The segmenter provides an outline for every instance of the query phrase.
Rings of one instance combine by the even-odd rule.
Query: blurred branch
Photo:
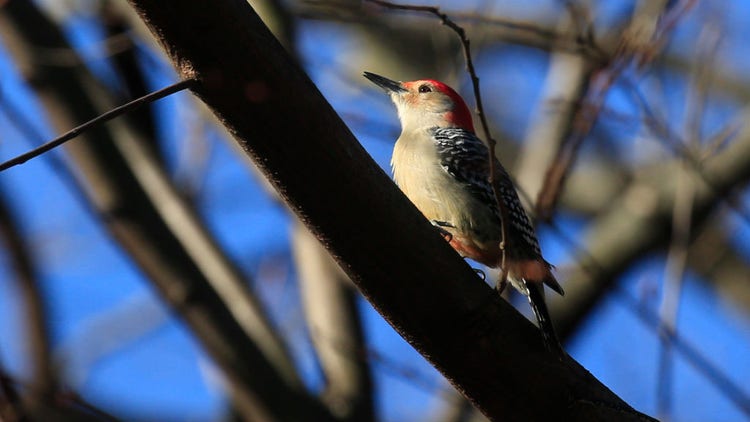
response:
[[[746,282],[750,277],[750,265],[745,257],[743,257],[732,243],[727,232],[733,229],[725,229],[722,225],[726,220],[726,213],[719,213],[713,222],[702,231],[691,244],[687,261],[690,269],[696,272],[701,278],[713,284],[724,300],[733,303],[741,309],[750,309],[750,284]]]
[[[291,56],[297,59],[297,31],[296,18],[290,10],[291,5],[282,0],[248,0],[249,4],[253,7],[264,22],[287,50]]]
[[[29,397],[40,397],[41,393],[36,390],[35,384],[25,384],[18,381],[4,372],[4,369],[0,363],[0,419],[4,422],[32,422],[36,421],[55,422],[118,422],[115,417],[88,403],[79,396],[73,392],[56,390],[52,392],[46,401],[27,400],[25,404],[17,390],[26,390]]]
[[[10,377],[6,375],[4,368],[0,363],[0,420],[10,422],[23,422],[27,421],[20,397]]]
[[[530,198],[537,198],[543,186],[544,173],[539,170],[549,166],[554,158],[554,153],[572,129],[572,122],[582,96],[586,92],[592,66],[583,57],[562,51],[552,52],[541,99],[533,115],[523,142],[523,151],[518,160],[519,164],[516,172],[520,188]],[[559,26],[563,33],[571,33],[567,28],[571,26],[570,17],[562,17]],[[534,204],[526,204],[527,209],[532,209]]]
[[[641,91],[638,87],[633,87],[633,92],[642,110],[647,117],[644,121],[660,142],[690,165],[703,182],[712,189],[718,192],[722,191],[722,187],[705,170],[705,158],[695,152],[698,148],[691,149],[686,146],[686,142],[673,132],[664,120],[658,117]],[[707,142],[710,145],[723,145],[729,139],[733,138],[736,134],[745,124],[747,116],[750,111],[750,107],[746,107],[738,112],[735,122],[730,122],[714,136],[709,138]],[[734,212],[747,223],[750,224],[750,212],[746,208],[744,204],[736,200],[732,195],[727,194],[721,196]],[[710,149],[708,152],[713,153]]]
[[[682,291],[682,287],[687,261],[688,251],[691,234],[691,224],[694,195],[694,189],[688,164],[684,163],[679,169],[676,178],[676,182],[672,221],[671,239],[666,260],[663,280],[662,297],[659,313],[659,329],[661,344],[658,367],[657,380],[657,406],[660,416],[666,420],[670,419],[671,409],[673,377],[673,355],[670,337],[664,333],[677,333],[677,321]]]
[[[691,178],[690,163],[684,158],[676,174],[676,182],[672,224],[671,240],[665,265],[665,271],[663,279],[662,298],[659,311],[660,322],[659,327],[661,346],[657,379],[657,408],[660,416],[666,420],[671,419],[674,376],[672,347],[669,337],[663,334],[669,332],[676,333],[682,293],[683,279],[686,270],[691,234],[692,204],[695,193]],[[706,25],[702,30],[697,48],[698,59],[689,75],[691,81],[685,108],[684,132],[686,140],[684,144],[687,150],[700,151],[704,116],[710,79],[710,74],[707,68],[709,63],[715,62],[715,55],[718,45],[717,32],[710,29],[710,25]]]
[[[0,192],[0,233],[6,246],[14,271],[23,305],[25,329],[23,331],[27,336],[29,355],[31,362],[31,384],[34,385],[33,394],[30,398],[30,402],[48,402],[58,385],[58,376],[52,363],[46,305],[30,250],[18,227],[19,220],[10,209],[6,199],[6,192]]]
[[[609,207],[628,185],[633,177],[630,171],[625,166],[603,160],[587,161],[579,166],[570,174],[561,197],[561,205],[564,209],[580,215],[592,216],[604,211]]]
[[[123,96],[128,99],[138,98],[147,95],[150,91],[147,85],[146,78],[138,61],[135,45],[135,41],[131,36],[129,21],[122,10],[113,6],[113,0],[104,0],[99,6],[99,14],[108,38],[124,37],[123,45],[115,48],[108,44],[108,57],[124,86],[125,91]],[[127,113],[124,117],[151,151],[152,156],[156,157],[160,163],[163,163],[163,157],[156,136],[156,125],[153,113],[153,108],[150,104]]]
[[[723,61],[711,62],[710,72],[713,74],[711,84],[713,91],[742,102],[747,102],[750,97],[750,84],[744,75],[735,75],[723,65]],[[686,73],[690,67],[694,66],[696,58],[691,54],[678,55],[674,52],[669,52],[662,55],[655,64],[657,68],[667,72]]]
[[[708,360],[699,350],[685,341],[673,331],[662,331],[657,334],[666,337],[674,349],[726,397],[746,414],[750,416],[750,397],[715,365]],[[716,247],[723,235],[716,232],[707,226],[700,240],[692,241],[694,250],[690,250],[691,256],[698,259],[687,258],[690,264],[707,265],[706,271],[716,270],[714,263],[720,269],[721,275],[741,267],[747,267],[747,263],[735,255],[728,253],[728,259],[723,259],[725,248]],[[646,328],[654,330],[661,322],[657,314],[641,304],[616,285],[602,284],[597,287],[607,290],[611,288],[621,304],[641,321]],[[599,278],[604,271],[605,266],[593,257],[602,255],[588,252],[575,240],[562,233],[553,222],[552,227],[556,230],[557,236],[571,247],[574,253],[582,257],[580,267],[575,273]],[[576,309],[567,307],[565,302],[557,301],[559,319],[554,320],[564,328],[568,322],[564,319],[577,316]],[[735,281],[746,289],[747,285],[745,277]],[[653,206],[653,201],[649,201],[649,209]],[[645,249],[640,253],[646,253],[651,249]],[[632,264],[637,257],[624,266]],[[650,248],[650,245],[644,245],[645,248]],[[738,273],[731,274],[736,278]],[[565,332],[568,336],[573,332]],[[615,203],[615,207],[622,205]],[[723,267],[725,261],[728,265]]]
[[[452,11],[450,15],[452,20],[456,22],[480,25],[488,38],[504,41],[508,43],[523,45],[548,51],[562,51],[586,56],[590,60],[599,62],[607,60],[608,53],[598,45],[592,44],[590,40],[579,36],[571,37],[536,23],[509,19],[504,17],[494,16],[473,12]],[[308,19],[360,23],[374,23],[374,17],[355,2],[338,1],[334,0],[328,1],[305,1],[294,9],[294,13],[304,19]],[[411,7],[403,10],[415,10]]]
[[[260,305],[249,293],[242,275],[219,250],[193,212],[180,199],[159,167],[138,140],[124,130],[117,133],[100,127],[88,130],[86,139],[68,145],[69,151],[87,177],[91,199],[104,217],[110,231],[151,279],[164,297],[183,316],[228,378],[246,417],[262,419],[271,414],[286,415],[288,419],[327,418],[325,410],[303,390],[283,344],[270,326]],[[93,99],[106,102],[107,94],[100,91],[91,96],[90,90],[96,88],[88,74],[68,68],[50,67],[36,63],[30,56],[36,49],[25,45],[12,50],[18,62],[37,64],[31,66],[39,94],[58,127],[68,125],[70,121],[83,121],[99,113]],[[61,32],[28,1],[18,0],[6,4],[2,11],[11,21],[19,36],[32,46],[67,47]]]
[[[642,57],[638,61],[642,64],[651,61],[659,50],[654,44],[659,28],[659,21],[665,12],[669,7],[669,0],[638,0],[628,27],[621,33],[619,49],[626,55],[637,56]]]
[[[667,331],[660,334],[665,336],[675,350],[680,352],[681,356],[711,383],[721,394],[735,405],[746,417],[750,417],[750,397],[735,383],[704,356],[699,348],[692,346],[675,332]],[[653,327],[659,324],[659,316],[627,293],[617,288],[614,292],[619,302],[623,305],[647,327]]]
[[[592,256],[589,261],[566,276],[566,291],[570,292],[564,302],[550,297],[550,307],[562,338],[574,332],[583,318],[616,281],[616,276],[642,256],[647,251],[666,246],[670,238],[670,226],[675,188],[673,175],[678,162],[655,164],[651,170],[643,170],[636,179],[612,205],[609,210],[596,219],[591,226],[585,246]],[[714,182],[709,186],[697,176],[694,168],[691,173],[697,189],[692,212],[694,217],[691,223],[693,233],[716,208],[720,200],[735,188],[750,182],[750,129],[746,128],[731,145],[702,164],[703,173]]]
[[[293,225],[292,244],[296,264],[299,274],[301,295],[311,338],[320,361],[326,380],[326,388],[323,397],[333,414],[345,421],[375,421],[373,388],[369,365],[365,356],[364,336],[362,322],[356,303],[357,295],[350,280],[321,244],[297,219]]]
[[[356,284],[388,321],[486,414],[492,417],[531,420],[595,418],[614,420],[642,420],[649,419],[631,409],[570,358],[559,360],[546,353],[540,337],[534,327],[485,285],[432,228],[360,146],[302,71],[298,68],[245,2],[214,1],[208,9],[201,0],[130,0],[163,45],[182,77],[195,77],[202,81],[194,92],[210,106],[301,219],[327,247]]]
[[[683,11],[689,9],[690,5],[670,11],[667,2],[664,10],[657,10],[646,6],[636,9],[631,25],[640,28],[634,32],[640,32],[643,28],[643,13],[658,13],[660,25],[655,27],[647,47],[639,45],[637,50],[633,50],[632,31],[625,31],[621,36],[621,41],[624,36],[627,41],[623,41],[609,62],[600,64],[594,67],[591,80],[587,87],[582,105],[576,112],[571,124],[570,134],[558,148],[555,159],[547,170],[543,187],[537,198],[536,207],[536,216],[546,221],[551,219],[567,176],[576,159],[580,147],[593,126],[596,123],[609,90],[633,62],[642,67],[651,60],[663,46],[677,20],[672,16],[680,16]],[[642,33],[637,39],[642,40]],[[586,25],[591,29],[591,24]]]

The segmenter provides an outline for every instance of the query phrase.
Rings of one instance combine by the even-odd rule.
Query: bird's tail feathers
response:
[[[535,282],[527,282],[523,279],[528,295],[528,299],[533,312],[536,318],[546,347],[551,353],[555,353],[560,355],[564,355],[564,351],[557,336],[551,320],[544,296],[543,286],[539,283]]]
[[[536,260],[522,260],[511,262],[508,268],[508,280],[520,291],[527,296],[531,307],[539,326],[545,345],[550,352],[563,355],[564,351],[555,332],[544,297],[544,285],[548,286],[556,292],[563,295],[563,290],[551,272],[551,265],[542,259]]]
[[[530,283],[537,283],[546,285],[554,291],[562,296],[564,295],[564,291],[552,273],[552,266],[541,258],[539,259],[530,259],[511,262],[508,266],[508,272],[509,276],[519,280],[525,280]]]

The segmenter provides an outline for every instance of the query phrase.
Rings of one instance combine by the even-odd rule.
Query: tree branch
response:
[[[52,140],[32,150],[0,164],[0,171],[4,171],[14,166],[22,164],[51,150],[79,136],[86,131],[96,127],[121,115],[135,109],[172,94],[187,89],[196,82],[192,80],[183,80],[157,91],[136,99],[100,115],[74,128]]]
[[[470,267],[458,257],[364,151],[304,73],[294,63],[246,2],[237,0],[214,1],[209,4],[201,0],[130,0],[167,52],[183,78],[197,78],[201,83],[194,91],[217,115],[305,224],[318,236],[368,299],[401,334],[489,417],[523,420],[580,419],[585,417],[613,420],[642,420],[648,418],[629,407],[570,358],[559,359],[547,353],[536,329],[475,276]]]

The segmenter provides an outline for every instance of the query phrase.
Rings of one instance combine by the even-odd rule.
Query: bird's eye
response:
[[[432,92],[432,88],[428,85],[421,85],[418,89],[419,92],[422,93]]]

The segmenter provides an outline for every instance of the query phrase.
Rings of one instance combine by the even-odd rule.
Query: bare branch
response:
[[[0,171],[6,170],[17,165],[22,164],[75,138],[87,131],[132,110],[172,94],[189,88],[195,84],[195,80],[183,80],[155,92],[146,95],[115,108],[92,119],[76,127],[54,139],[28,152],[0,164]]]

